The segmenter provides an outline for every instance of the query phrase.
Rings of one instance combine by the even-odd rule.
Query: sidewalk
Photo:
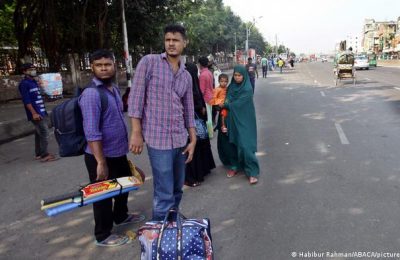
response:
[[[378,66],[381,67],[391,67],[400,68],[400,60],[378,60],[377,63]]]

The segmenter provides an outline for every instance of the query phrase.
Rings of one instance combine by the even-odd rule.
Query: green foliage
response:
[[[121,0],[5,0],[0,6],[0,46],[13,45],[19,44],[19,58],[28,54],[31,47],[39,45],[48,58],[51,68],[56,70],[60,68],[62,58],[71,53],[83,54],[99,48],[106,48],[113,49],[118,56],[122,56],[123,43],[121,19]],[[172,23],[181,23],[187,28],[189,43],[185,53],[192,55],[205,55],[218,52],[233,53],[236,43],[237,49],[245,49],[246,25],[230,8],[225,6],[221,0],[125,0],[125,15],[126,19],[130,52],[134,55],[134,62],[144,54],[152,52],[161,52],[163,48],[163,29],[165,25]],[[273,46],[267,43],[256,27],[252,25],[249,41],[249,48],[254,48],[258,54],[268,54],[273,52]],[[285,46],[279,46],[278,53],[286,52]]]
[[[6,46],[10,47],[12,46],[16,46],[17,42],[17,41],[14,34],[13,15],[15,10],[15,5],[16,5],[14,1],[4,1],[0,6],[0,46]]]

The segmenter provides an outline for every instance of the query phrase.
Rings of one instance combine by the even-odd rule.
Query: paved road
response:
[[[291,259],[292,251],[297,254],[306,253],[344,253],[356,251],[400,252],[399,202],[400,190],[399,138],[400,126],[400,90],[396,89],[400,78],[398,69],[380,68],[368,71],[357,71],[357,86],[344,82],[335,88],[331,63],[296,64],[296,70],[286,71],[282,74],[270,73],[267,79],[259,79],[256,84],[256,94],[255,99],[258,124],[258,155],[262,171],[260,182],[255,186],[250,186],[243,174],[228,180],[216,153],[216,139],[212,140],[214,154],[218,167],[200,187],[185,190],[182,206],[183,213],[190,217],[208,216],[211,220],[216,259],[238,260],[247,259]],[[108,249],[96,248],[93,243],[92,230],[93,224],[91,207],[86,207],[52,218],[47,218],[39,209],[39,202],[44,197],[68,191],[88,181],[82,158],[64,158],[55,162],[44,164],[32,160],[32,135],[0,146],[0,160],[2,180],[0,191],[2,202],[0,206],[0,259],[139,259],[139,247],[137,242],[118,248]],[[129,207],[150,216],[152,191],[150,167],[146,155],[135,157],[129,156],[148,173],[149,181],[138,191],[130,195]],[[56,149],[53,141],[51,149]]]

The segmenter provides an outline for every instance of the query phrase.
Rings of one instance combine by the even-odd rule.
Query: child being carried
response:
[[[219,86],[213,90],[213,97],[210,101],[209,104],[213,106],[213,108],[219,111],[220,111],[221,121],[221,131],[226,134],[228,130],[225,123],[225,120],[228,113],[227,109],[223,108],[226,96],[228,83],[229,80],[228,75],[224,74],[220,74],[218,78]]]

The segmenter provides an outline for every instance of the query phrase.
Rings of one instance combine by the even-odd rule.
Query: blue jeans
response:
[[[250,82],[252,86],[253,92],[254,94],[255,84],[255,78],[251,78],[250,76]]]
[[[152,219],[155,221],[163,220],[166,214],[171,207],[175,207],[178,208],[183,194],[182,188],[184,184],[185,176],[185,162],[187,155],[182,154],[184,147],[167,150],[161,150],[152,148],[147,145],[148,152],[153,174],[153,186],[154,190],[153,197],[153,215]]]

